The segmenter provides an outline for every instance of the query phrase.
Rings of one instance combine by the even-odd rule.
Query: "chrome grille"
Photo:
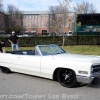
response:
[[[93,74],[95,72],[99,72],[100,70],[100,65],[94,65],[93,64],[92,69]]]

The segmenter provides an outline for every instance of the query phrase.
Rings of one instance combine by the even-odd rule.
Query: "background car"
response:
[[[56,33],[52,32],[51,34],[50,32],[48,36],[56,36]]]

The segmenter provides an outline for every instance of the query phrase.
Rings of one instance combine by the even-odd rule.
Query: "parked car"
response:
[[[19,37],[34,37],[38,35],[35,33],[29,33],[31,34],[27,34],[17,35]]]
[[[26,74],[38,76],[47,78],[49,79],[58,80],[62,86],[67,87],[71,87],[75,86],[77,82],[88,84],[91,83],[94,78],[99,77],[100,77],[100,56],[91,56],[87,55],[71,54],[69,53],[64,51],[62,48],[55,44],[51,44],[47,45],[37,45],[35,48],[35,50],[28,50],[18,51],[14,51],[3,53],[0,54],[0,67],[2,72],[7,73],[12,71],[15,72],[24,73]]]
[[[73,32],[71,31],[67,31],[69,32],[65,35],[70,36],[74,35],[73,34]]]
[[[56,36],[56,33],[52,32],[51,34],[50,32],[48,36]]]

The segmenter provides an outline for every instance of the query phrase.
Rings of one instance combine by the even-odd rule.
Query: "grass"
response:
[[[78,46],[68,46],[64,47],[64,50],[71,53],[81,54],[92,55],[100,55],[100,46],[96,46],[95,44],[95,46],[89,45],[82,45],[84,46],[80,45]]]
[[[99,46],[94,45],[96,46],[92,45],[94,46],[90,45],[77,45],[79,46],[75,45],[77,46],[66,46],[65,45],[64,50],[70,53],[81,54],[94,55],[100,55],[100,46],[98,45]],[[34,50],[34,47],[19,47],[20,50]],[[11,51],[11,47],[6,47],[6,51]]]

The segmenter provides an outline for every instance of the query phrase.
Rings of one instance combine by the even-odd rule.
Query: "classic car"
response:
[[[94,78],[99,77],[100,77],[100,58],[99,56],[91,55],[87,55],[71,54],[67,52],[66,52],[59,46],[55,44],[49,44],[47,45],[37,45],[34,50],[30,50],[14,51],[9,51],[5,53],[0,53],[0,68],[2,72],[7,73],[12,71],[15,72],[23,73],[36,76],[42,77],[50,79],[59,81],[61,85],[65,87],[69,87],[70,88],[75,86],[77,82],[80,83],[88,84],[91,83]]]

